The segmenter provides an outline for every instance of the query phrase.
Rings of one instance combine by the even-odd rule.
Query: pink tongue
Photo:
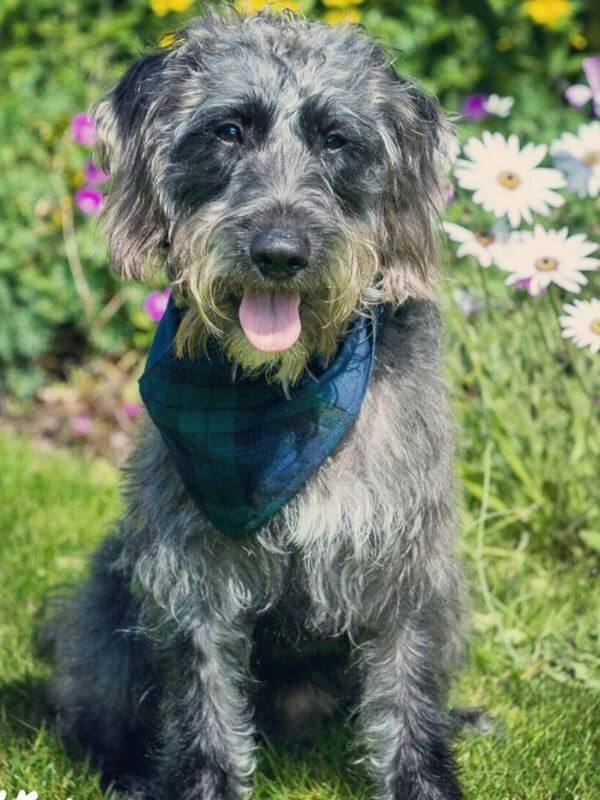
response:
[[[295,343],[301,332],[301,325],[298,308],[301,299],[297,291],[292,292],[246,289],[239,308],[239,320],[246,337],[254,347],[265,352],[274,352],[286,350]]]

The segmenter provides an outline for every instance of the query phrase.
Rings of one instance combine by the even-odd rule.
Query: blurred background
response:
[[[120,283],[112,276],[97,218],[109,178],[93,161],[94,129],[86,111],[143,49],[172,46],[176,30],[199,11],[192,0],[3,0],[0,9],[0,571],[0,764],[0,790],[38,790],[40,798],[99,797],[97,777],[85,760],[71,761],[46,725],[42,699],[47,669],[31,655],[31,624],[44,595],[83,573],[87,555],[119,511],[116,467],[125,458],[140,410],[137,380],[169,291],[159,275],[152,287]],[[459,751],[469,798],[600,798],[600,780],[596,771],[599,700],[598,559],[600,552],[600,354],[600,280],[596,265],[584,267],[588,282],[576,292],[554,283],[535,292],[529,279],[493,264],[481,249],[511,233],[492,207],[475,201],[459,171],[449,177],[446,193],[449,228],[440,298],[446,321],[447,372],[458,429],[457,467],[462,487],[463,548],[473,590],[473,634],[468,666],[456,696],[463,705],[486,705],[501,722],[503,732],[460,740]],[[519,138],[520,146],[545,144],[543,167],[563,171],[562,205],[535,216],[532,221],[597,244],[600,232],[600,12],[593,0],[333,0],[278,2],[271,9],[289,8],[333,23],[359,22],[388,45],[399,71],[418,78],[455,115],[461,144],[486,132]],[[339,735],[328,739],[308,760],[267,749],[257,789],[258,797],[310,800],[364,795],[357,775],[341,779]],[[565,305],[583,300],[587,316],[573,336],[564,320]],[[237,0],[240,13],[251,13],[266,5],[260,0]],[[578,150],[566,134],[588,143]],[[551,144],[562,138],[569,156]]]

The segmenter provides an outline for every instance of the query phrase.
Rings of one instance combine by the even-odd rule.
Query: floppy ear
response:
[[[427,298],[432,296],[434,284],[438,275],[437,241],[440,224],[439,216],[442,205],[442,174],[447,167],[455,138],[453,129],[437,101],[414,83],[398,76],[390,67],[388,82],[383,94],[383,135],[386,151],[388,184],[384,199],[383,264],[381,283],[385,302],[398,305],[408,297]]]
[[[96,125],[100,164],[109,172],[111,181],[103,216],[112,263],[123,278],[142,280],[149,266],[159,259],[163,243],[167,237],[167,220],[158,198],[156,175],[153,175],[153,159],[157,153],[160,141],[156,131],[159,112],[164,111],[163,95],[166,82],[166,66],[171,53],[166,51],[145,56],[134,62],[112,91],[96,103],[92,111]]]

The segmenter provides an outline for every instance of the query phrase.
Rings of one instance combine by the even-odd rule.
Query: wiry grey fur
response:
[[[141,59],[97,109],[100,135],[113,180],[106,221],[114,261],[125,276],[142,277],[149,259],[166,259],[173,280],[181,285],[183,299],[193,303],[190,285],[207,266],[189,253],[196,226],[212,228],[201,252],[234,286],[259,280],[246,261],[247,236],[270,215],[304,220],[316,259],[298,282],[308,304],[345,237],[368,240],[376,268],[360,276],[359,309],[383,300],[398,309],[381,334],[372,381],[356,426],[305,487],[269,524],[240,544],[216,532],[190,500],[153,425],[146,419],[125,475],[126,512],[95,557],[90,578],[58,624],[52,697],[64,735],[93,749],[109,778],[137,787],[152,800],[223,800],[244,795],[254,768],[255,728],[252,699],[261,695],[253,678],[267,677],[295,694],[312,668],[302,666],[302,646],[339,641],[338,655],[326,661],[325,683],[345,674],[346,656],[359,685],[358,736],[380,800],[456,800],[461,794],[447,746],[444,704],[449,676],[462,647],[462,574],[451,550],[456,529],[450,418],[440,371],[440,323],[435,305],[426,299],[434,264],[436,171],[446,127],[438,106],[417,87],[394,74],[379,46],[352,27],[331,28],[285,15],[244,20],[231,15],[208,15],[189,26],[173,49]],[[200,108],[251,85],[268,95],[276,109],[270,135],[247,165],[236,168],[216,197],[178,190],[195,170],[184,167],[190,151],[173,156]],[[361,197],[344,197],[344,183],[329,185],[325,157],[311,153],[293,125],[293,112],[305,98],[316,96],[342,105],[362,137],[370,137],[370,162],[359,165],[350,179],[359,186]],[[282,703],[263,691],[259,709],[262,719]],[[325,692],[311,687],[308,702],[323,707]]]

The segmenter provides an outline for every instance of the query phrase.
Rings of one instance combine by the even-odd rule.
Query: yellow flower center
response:
[[[600,337],[600,318],[599,318],[592,321],[591,326],[590,326],[593,333],[599,335]]]
[[[508,170],[504,170],[498,174],[498,182],[504,187],[510,190],[516,190],[522,183],[522,179],[518,175],[513,172]]]
[[[589,166],[594,166],[600,163],[600,151],[590,151],[583,156],[582,162]]]
[[[549,257],[543,257],[536,260],[534,265],[536,269],[543,272],[557,270],[559,263],[557,259]]]
[[[476,238],[480,244],[486,247],[490,245],[494,242],[495,238],[494,234],[488,230],[482,230],[475,233]]]

